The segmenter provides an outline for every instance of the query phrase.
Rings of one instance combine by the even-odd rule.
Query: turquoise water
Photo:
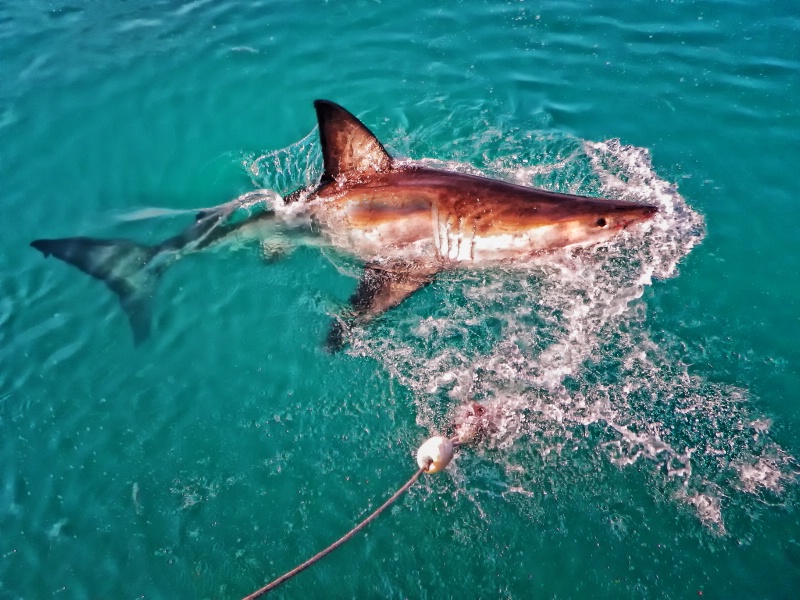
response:
[[[800,387],[797,166],[800,150],[800,8],[793,2],[461,2],[430,6],[412,2],[14,2],[0,5],[0,598],[239,598],[336,539],[414,472],[413,452],[427,436],[444,430],[469,399],[485,402],[494,428],[481,445],[463,452],[445,474],[424,479],[400,504],[348,545],[279,590],[284,597],[499,598],[792,598],[800,585],[800,525],[796,457],[800,456]],[[557,253],[526,270],[451,273],[356,335],[348,352],[331,356],[321,349],[329,322],[355,288],[358,267],[325,249],[303,247],[275,264],[264,265],[257,247],[189,256],[166,273],[157,294],[156,336],[137,349],[116,300],[101,284],[27,246],[33,238],[83,235],[158,241],[191,223],[193,210],[218,204],[260,186],[286,191],[317,177],[321,166],[311,102],[328,97],[359,115],[396,154],[554,189],[656,202],[663,208],[652,230],[585,253]]]

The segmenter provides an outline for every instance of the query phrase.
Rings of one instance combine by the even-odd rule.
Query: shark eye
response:
[[[596,226],[601,228],[606,226],[608,224],[607,223],[606,219],[601,217],[596,222]]]

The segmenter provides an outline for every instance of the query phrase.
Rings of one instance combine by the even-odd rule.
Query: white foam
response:
[[[784,481],[788,479],[782,468],[785,463],[786,457],[772,457],[760,456],[755,458],[755,462],[740,462],[732,464],[739,475],[740,482],[743,489],[751,494],[755,494],[762,490],[766,490],[778,493],[782,492],[784,488]]]

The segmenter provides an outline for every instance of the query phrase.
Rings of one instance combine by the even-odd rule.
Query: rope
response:
[[[260,589],[245,597],[243,600],[250,600],[258,598],[272,590],[301,572],[312,565],[331,552],[337,549],[379,516],[384,511],[389,507],[418,480],[421,474],[425,472],[430,465],[428,462],[428,466],[418,469],[416,473],[382,505],[349,532],[345,535],[317,554],[300,565],[276,579]]]

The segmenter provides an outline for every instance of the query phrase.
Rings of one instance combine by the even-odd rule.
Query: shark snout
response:
[[[617,223],[617,228],[624,229],[630,225],[645,221],[653,217],[658,211],[658,207],[654,205],[640,205],[633,208],[627,209],[625,214],[620,216]]]
[[[643,215],[645,219],[649,218],[656,214],[659,210],[657,206],[653,205],[643,205]]]

